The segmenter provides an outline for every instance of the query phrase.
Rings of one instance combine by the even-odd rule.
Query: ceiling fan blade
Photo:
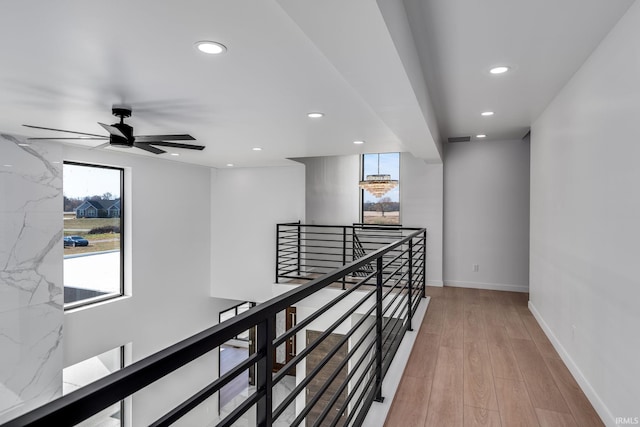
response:
[[[145,143],[142,143],[134,142],[134,146],[141,149],[155,154],[160,154],[165,153],[167,152],[163,150],[149,145]]]
[[[162,141],[150,141],[148,142],[142,142],[145,144],[149,144],[159,146],[187,149],[202,150],[206,147],[199,145],[197,145],[177,143]]]
[[[43,127],[30,125],[23,124],[24,127],[32,128],[37,129],[47,130],[61,132],[91,136],[104,138],[104,136],[102,135],[93,134],[81,132],[71,131],[59,129]]]
[[[101,144],[97,146],[91,148],[92,150],[97,149],[103,148],[109,146],[110,146],[110,142],[106,142],[106,143]]]
[[[26,138],[29,140],[89,140],[107,140],[110,138],[106,137],[38,137],[36,138]]]
[[[196,140],[193,136],[186,134],[177,134],[173,135],[145,135],[135,136],[136,140],[140,142],[162,141],[169,140],[167,141],[188,140]]]
[[[98,122],[99,125],[101,126],[110,133],[110,134],[124,139],[127,140],[127,138],[119,129],[114,126],[109,125]]]

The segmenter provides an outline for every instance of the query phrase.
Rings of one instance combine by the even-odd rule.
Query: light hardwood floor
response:
[[[521,426],[567,426],[584,427],[604,425],[562,361],[527,307],[528,294],[448,287],[442,288],[427,287],[431,300],[385,424],[386,427],[409,426],[447,427],[494,426],[510,427]]]

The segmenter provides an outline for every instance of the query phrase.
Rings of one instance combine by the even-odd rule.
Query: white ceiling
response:
[[[493,139],[518,138],[536,117],[633,1],[571,0],[556,1],[386,0],[376,3],[369,0],[277,0],[190,0],[163,2],[149,0],[97,2],[82,0],[2,1],[0,33],[0,131],[37,137],[50,136],[54,133],[21,127],[26,124],[104,134],[97,122],[115,123],[110,111],[112,104],[127,103],[134,109],[129,121],[138,134],[189,133],[207,148],[202,152],[180,151],[181,156],[169,159],[217,167],[232,163],[239,167],[287,164],[289,158],[406,150],[428,161],[440,161],[441,138],[485,132]],[[200,54],[193,46],[197,40],[215,40],[228,46],[228,53],[217,57]],[[488,75],[488,66],[504,62],[514,67],[513,72],[499,78]],[[486,108],[497,111],[490,121],[481,119],[478,113]],[[313,121],[305,116],[310,111],[323,111],[326,117]],[[367,141],[362,147],[351,144],[356,138]],[[136,154],[150,155],[132,148]],[[80,141],[88,147],[97,144]]]
[[[525,135],[531,125],[631,5],[632,0],[404,0],[421,62],[436,111],[441,134],[445,138],[450,137],[486,134],[488,139],[500,140],[519,139]],[[498,65],[512,66],[511,72],[498,76],[489,74],[489,69]],[[494,117],[484,117],[479,114],[484,111],[495,111]]]

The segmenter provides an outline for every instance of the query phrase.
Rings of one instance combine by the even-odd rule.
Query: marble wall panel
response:
[[[0,133],[0,421],[6,420],[61,395],[63,361],[62,357],[63,297],[63,274],[62,164],[62,150],[59,144],[47,141],[32,143],[20,137]]]

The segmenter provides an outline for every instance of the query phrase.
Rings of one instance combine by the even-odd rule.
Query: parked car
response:
[[[87,246],[88,246],[89,242],[84,238],[80,236],[66,236],[63,240],[64,247]]]

